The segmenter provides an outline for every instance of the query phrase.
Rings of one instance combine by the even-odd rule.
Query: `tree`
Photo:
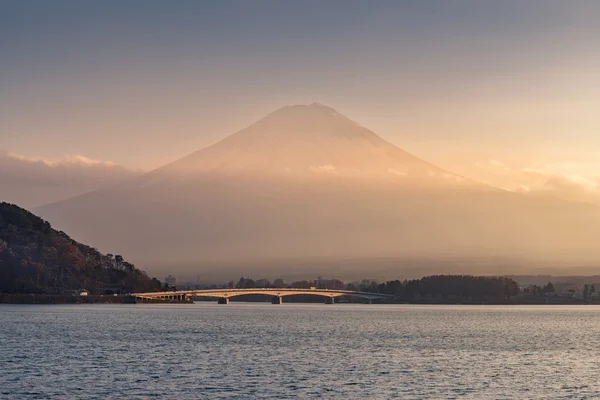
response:
[[[544,285],[543,291],[544,293],[548,293],[555,292],[555,289],[552,283],[551,282],[547,282],[549,283],[545,286]]]
[[[255,287],[262,288],[267,288],[271,287],[271,284],[269,280],[264,278],[260,279],[255,282]]]
[[[250,278],[247,278],[241,277],[237,284],[236,283],[236,288],[252,288],[256,287],[255,281]]]

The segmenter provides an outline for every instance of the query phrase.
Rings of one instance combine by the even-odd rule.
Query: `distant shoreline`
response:
[[[83,296],[63,295],[41,294],[14,294],[0,293],[0,304],[135,304],[135,300],[133,297],[124,295],[91,295]]]
[[[189,301],[167,300],[145,300],[141,301],[132,296],[126,295],[91,295],[83,296],[63,295],[41,294],[16,294],[0,293],[0,304],[29,304],[33,305],[48,304],[189,304],[194,303]],[[520,299],[510,299],[504,302],[496,301],[481,302],[473,301],[459,301],[451,302],[429,301],[417,301],[405,302],[407,301],[372,303],[375,304],[400,304],[423,305],[503,305],[508,306],[515,305],[600,305],[599,302],[586,303],[578,301],[564,301],[567,299],[543,299],[546,301],[517,301]],[[286,304],[318,304],[318,302],[302,302],[294,301]],[[262,303],[267,301],[253,300],[239,301],[246,303]],[[197,303],[211,302],[207,300],[198,300]],[[341,302],[338,304],[345,304],[349,302]],[[360,303],[351,302],[355,305]]]

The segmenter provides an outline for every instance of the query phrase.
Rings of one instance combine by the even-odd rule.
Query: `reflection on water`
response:
[[[357,305],[281,305],[238,303],[227,305],[201,303],[193,305],[150,305],[34,306],[0,305],[0,398],[81,398],[90,399],[155,397],[163,399],[218,398],[403,398],[576,398],[600,396],[600,307],[476,307]]]

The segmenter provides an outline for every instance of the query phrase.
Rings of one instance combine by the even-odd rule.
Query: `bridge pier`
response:
[[[224,298],[219,298],[218,300],[218,304],[229,304],[229,298],[223,297]]]
[[[273,296],[272,299],[272,304],[281,304],[283,303],[282,298],[281,296]]]
[[[335,298],[333,297],[329,297],[331,298],[327,298],[326,303],[327,304],[334,304],[335,302]]]

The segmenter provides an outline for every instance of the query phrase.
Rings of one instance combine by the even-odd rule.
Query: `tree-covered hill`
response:
[[[87,289],[91,294],[100,294],[110,291],[128,292],[147,291],[160,288],[160,282],[138,269],[118,255],[102,254],[93,248],[77,242],[61,231],[54,230],[49,223],[18,206],[2,202],[0,206],[0,292],[25,293],[62,293],[69,290]]]

